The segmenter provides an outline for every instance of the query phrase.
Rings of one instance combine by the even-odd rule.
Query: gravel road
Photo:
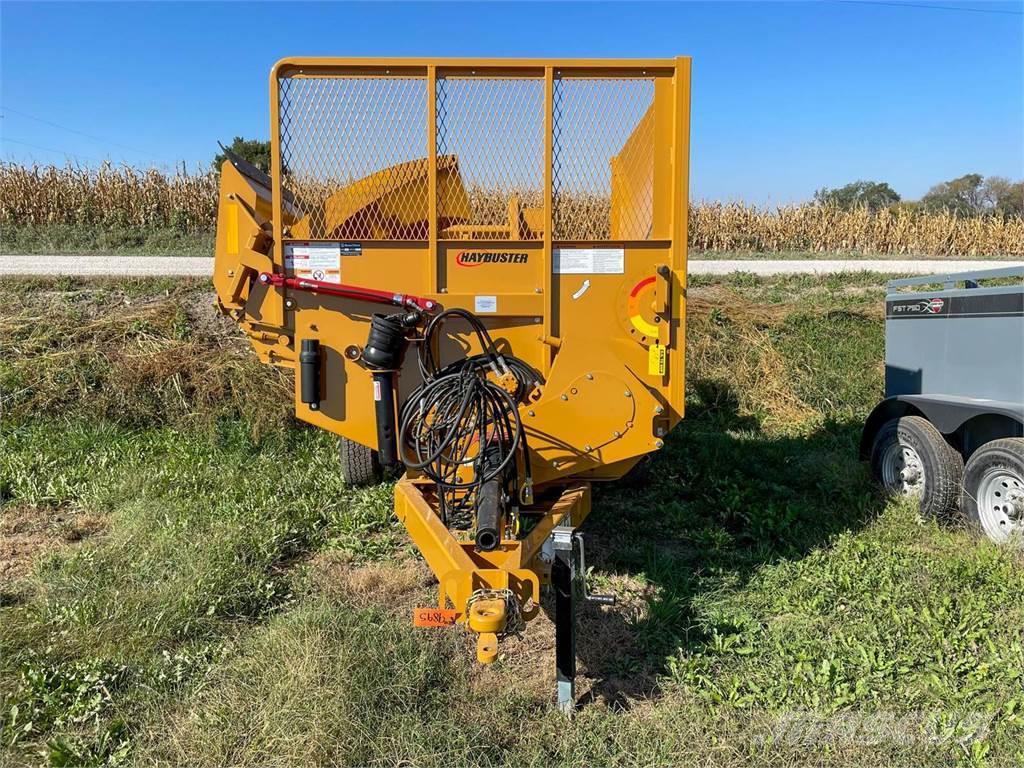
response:
[[[213,259],[208,257],[175,257],[43,255],[0,255],[0,275],[99,276],[208,276],[212,274]],[[865,271],[893,274],[918,275],[957,272],[1024,265],[1024,261],[988,260],[750,260],[690,260],[688,267],[689,274],[719,275],[742,271],[764,276],[805,273],[824,274]]]

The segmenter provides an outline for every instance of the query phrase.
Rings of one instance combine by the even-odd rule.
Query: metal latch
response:
[[[588,588],[586,576],[585,545],[582,533],[571,528],[558,526],[551,532],[555,551],[571,551],[571,559],[573,570],[573,579],[580,587],[584,600],[601,605],[615,606],[618,598],[613,594],[592,594]]]

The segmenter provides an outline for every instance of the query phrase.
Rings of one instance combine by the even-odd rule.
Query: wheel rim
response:
[[[895,442],[885,448],[881,461],[881,473],[884,487],[891,492],[905,496],[919,496],[924,492],[925,477],[923,463],[919,455],[911,446]]]
[[[1024,479],[1005,468],[993,467],[985,471],[980,481],[976,498],[981,525],[989,538],[999,542],[1004,542],[1014,535],[1019,536],[1024,535]]]

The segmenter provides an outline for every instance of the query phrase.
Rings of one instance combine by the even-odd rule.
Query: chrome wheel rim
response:
[[[985,471],[980,481],[976,499],[981,525],[987,536],[997,542],[1004,542],[1013,537],[1024,537],[1024,479],[1006,468],[992,467]]]
[[[923,464],[919,455],[911,446],[895,442],[885,448],[881,460],[881,470],[883,485],[890,492],[905,496],[919,496],[924,492],[925,477]]]

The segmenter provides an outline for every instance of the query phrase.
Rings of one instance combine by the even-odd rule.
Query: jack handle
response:
[[[407,294],[397,293],[362,287],[287,276],[265,272],[259,275],[258,279],[261,284],[319,293],[353,299],[430,312],[438,309],[439,305],[436,301]]]
[[[579,561],[580,571],[579,578],[582,585],[583,595],[584,599],[588,602],[595,603],[599,605],[612,606],[616,605],[617,597],[613,594],[591,594],[588,589],[587,584],[587,575],[585,559],[585,550],[583,536],[581,532],[577,531],[574,535],[579,545]]]

